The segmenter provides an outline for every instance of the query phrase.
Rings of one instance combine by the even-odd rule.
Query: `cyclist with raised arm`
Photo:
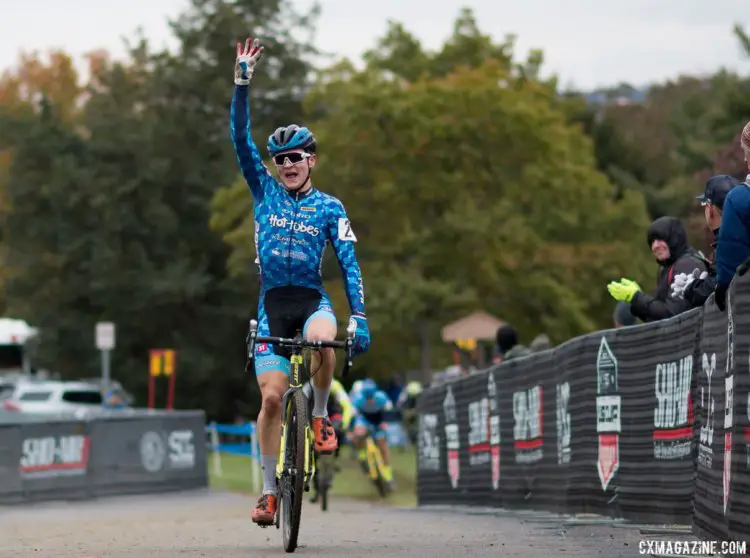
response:
[[[353,441],[359,451],[358,458],[364,471],[368,470],[365,445],[366,437],[370,434],[382,453],[384,465],[382,473],[389,489],[393,489],[393,481],[390,463],[390,454],[385,423],[385,413],[393,409],[392,402],[386,393],[378,388],[374,381],[366,378],[362,383],[358,391],[352,398],[352,403],[357,414],[354,420]]]
[[[238,43],[234,79],[235,85],[231,108],[231,136],[241,171],[254,199],[255,244],[260,275],[260,297],[258,307],[258,335],[293,338],[299,329],[307,340],[332,341],[337,335],[337,321],[321,278],[323,256],[326,246],[331,245],[343,272],[346,292],[351,312],[350,321],[356,324],[353,354],[361,354],[369,348],[369,330],[365,314],[363,283],[354,248],[356,240],[343,205],[338,199],[313,188],[310,175],[316,163],[316,141],[309,129],[292,124],[278,129],[268,138],[267,147],[279,177],[272,177],[251,137],[249,85],[256,66],[264,51],[259,41],[248,38],[244,45]],[[253,522],[266,527],[274,522],[277,506],[276,472],[280,443],[281,402],[288,385],[290,351],[260,342],[255,348],[254,361],[263,404],[257,420],[263,476],[263,492],[252,514]],[[312,423],[315,451],[325,455],[335,452],[338,446],[336,435],[327,414],[328,399],[335,366],[334,349],[323,349],[312,354],[311,368],[313,399]]]

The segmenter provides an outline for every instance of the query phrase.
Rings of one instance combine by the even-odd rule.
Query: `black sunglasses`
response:
[[[274,163],[278,166],[283,166],[287,158],[291,164],[296,164],[301,162],[305,159],[310,157],[310,154],[303,152],[289,152],[285,153],[279,154],[273,157]]]

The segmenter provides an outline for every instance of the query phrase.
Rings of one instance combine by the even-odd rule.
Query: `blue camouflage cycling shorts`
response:
[[[387,439],[387,433],[385,429],[381,428],[382,421],[372,422],[365,416],[360,413],[354,420],[352,426],[353,428],[364,427],[374,439]]]
[[[309,323],[318,318],[330,320],[335,326],[337,322],[330,301],[325,293],[311,288],[292,286],[286,286],[271,289],[261,294],[258,311],[258,336],[267,336],[293,338],[300,330],[305,337]],[[271,344],[257,343],[255,347],[255,366],[256,376],[268,371],[277,370],[289,374],[291,350],[285,347],[278,347]]]

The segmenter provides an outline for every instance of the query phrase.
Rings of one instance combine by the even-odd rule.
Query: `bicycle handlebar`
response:
[[[288,338],[265,336],[255,336],[255,342],[274,344],[287,347],[298,347],[315,349],[318,348],[328,348],[345,349],[348,345],[348,341],[317,341],[299,340]]]
[[[347,338],[343,341],[334,340],[332,341],[313,341],[302,339],[298,339],[268,336],[257,336],[258,321],[254,319],[250,319],[248,336],[246,340],[248,347],[248,358],[251,362],[254,358],[255,343],[266,343],[293,348],[297,347],[315,349],[327,348],[342,349],[346,351],[347,357],[342,373],[343,377],[347,376],[349,369],[352,365],[352,354],[353,342],[356,329],[356,325],[352,323],[347,327]]]

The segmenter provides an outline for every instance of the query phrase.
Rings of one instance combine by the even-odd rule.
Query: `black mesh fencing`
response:
[[[205,487],[208,483],[205,437],[205,414],[201,411],[185,412],[152,412],[140,415],[125,414],[99,417],[82,420],[38,417],[33,419],[27,417],[14,423],[7,416],[0,424],[0,504],[31,501],[84,499],[112,494],[152,492]]]
[[[472,505],[530,509],[569,513],[589,512],[635,522],[693,525],[694,534],[710,540],[748,540],[750,531],[750,277],[736,278],[729,293],[727,312],[721,313],[710,299],[706,306],[657,323],[591,333],[550,350],[514,360],[448,383],[427,389],[419,399],[418,497],[420,504]]]
[[[703,317],[700,363],[698,370],[696,391],[693,398],[696,411],[697,448],[696,455],[697,474],[694,491],[694,522],[696,533],[704,538],[719,539],[727,539],[728,535],[727,526],[724,520],[723,491],[724,452],[723,441],[725,397],[725,385],[727,357],[727,316],[723,314],[713,305],[707,303]]]

